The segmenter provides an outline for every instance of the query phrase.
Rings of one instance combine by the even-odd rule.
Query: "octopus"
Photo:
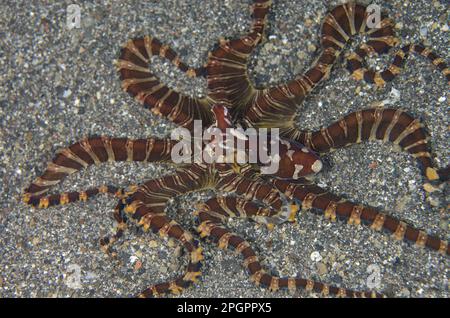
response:
[[[207,62],[200,68],[188,67],[171,47],[150,36],[129,40],[122,48],[116,64],[123,90],[150,111],[169,120],[191,134],[201,122],[201,133],[210,135],[209,139],[187,143],[185,139],[159,138],[132,139],[97,136],[84,139],[58,152],[41,176],[35,179],[24,192],[24,202],[39,209],[87,200],[101,193],[112,194],[118,201],[113,213],[118,226],[115,233],[100,240],[101,248],[114,258],[113,246],[130,225],[176,240],[184,249],[189,260],[184,273],[168,281],[150,285],[138,297],[153,297],[166,294],[179,294],[190,285],[198,283],[204,258],[198,237],[208,239],[222,249],[230,248],[240,255],[252,281],[274,292],[282,288],[294,292],[299,289],[341,297],[383,297],[381,293],[374,290],[357,291],[312,280],[307,277],[278,277],[265,269],[250,242],[227,227],[226,222],[231,218],[250,219],[271,229],[276,225],[295,221],[299,210],[319,212],[333,223],[337,220],[383,232],[396,240],[413,242],[418,248],[427,248],[448,257],[450,250],[448,243],[382,211],[340,197],[315,184],[310,177],[323,169],[322,155],[337,149],[367,141],[378,140],[395,144],[418,161],[424,181],[423,188],[427,193],[442,190],[448,180],[449,167],[439,169],[434,166],[428,138],[422,123],[404,111],[380,106],[356,111],[317,131],[301,130],[295,120],[296,109],[319,83],[329,78],[333,67],[356,35],[364,35],[368,40],[345,57],[352,78],[380,87],[396,78],[409,54],[417,54],[426,58],[450,81],[450,73],[444,60],[424,45],[409,44],[398,48],[392,63],[382,71],[376,71],[367,66],[366,59],[371,56],[385,53],[400,43],[394,34],[393,21],[382,15],[378,24],[373,25],[369,12],[365,6],[351,2],[337,6],[325,16],[320,35],[320,53],[309,69],[288,82],[268,88],[257,88],[248,77],[249,57],[257,46],[264,42],[271,0],[253,0],[251,29],[244,36],[234,39],[220,39],[217,47],[208,54]],[[49,195],[48,190],[68,176],[91,165],[118,161],[168,163],[176,167],[175,173],[125,188],[107,186]],[[150,64],[153,56],[164,58],[189,77],[204,77],[207,82],[207,94],[203,97],[190,97],[170,88],[151,72]],[[198,205],[194,214],[198,221],[197,234],[191,233],[165,213],[167,202],[177,196],[205,189],[213,189],[228,195],[217,195]],[[234,143],[241,142],[242,147],[224,156],[207,161],[194,155],[197,150],[208,155],[226,147],[223,137]],[[258,136],[260,142],[255,146],[245,129],[277,131],[280,135]],[[262,146],[268,155],[250,162],[238,158],[247,159]],[[278,168],[273,171],[267,168],[274,163]],[[183,160],[174,160],[174,155],[182,156]]]

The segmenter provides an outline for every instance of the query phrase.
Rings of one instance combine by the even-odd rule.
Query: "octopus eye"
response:
[[[316,173],[320,171],[322,169],[323,165],[321,161],[322,160],[316,160],[311,167],[312,171]]]

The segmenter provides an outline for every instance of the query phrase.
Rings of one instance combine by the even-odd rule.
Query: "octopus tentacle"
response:
[[[337,219],[345,220],[350,224],[358,225],[362,224],[368,226],[372,229],[377,231],[384,230],[391,234],[394,239],[413,242],[418,247],[425,247],[439,252],[444,255],[450,255],[450,248],[449,243],[438,238],[407,224],[407,223],[367,206],[355,204],[328,192],[317,185],[307,184],[299,185],[280,180],[274,180],[274,185],[287,196],[291,198],[300,200],[302,203],[302,208],[308,210],[315,208],[324,212],[325,218],[335,221]]]
[[[314,132],[297,130],[293,129],[285,135],[307,145],[310,148],[320,153],[324,153],[347,146],[365,141],[377,140],[388,141],[400,146],[402,150],[406,151],[419,161],[422,173],[428,182],[445,181],[449,179],[448,168],[438,170],[434,167],[429,143],[429,139],[422,123],[404,111],[398,109],[394,109],[377,107],[354,112],[346,116],[327,127]]]
[[[115,231],[113,235],[103,237],[100,241],[100,245],[103,251],[110,256],[114,257],[118,254],[112,250],[112,246],[118,241],[118,239],[122,237],[127,227],[127,218],[124,211],[126,201],[130,195],[131,195],[138,189],[137,185],[131,185],[128,190],[122,189],[120,199],[119,201],[114,209],[113,217],[117,223]]]
[[[232,108],[233,113],[231,117],[235,118],[242,107],[252,100],[255,94],[255,90],[249,79],[247,69],[248,59],[255,48],[261,41],[264,35],[267,20],[267,16],[272,2],[271,0],[254,0],[252,7],[252,25],[250,33],[240,38],[229,40],[221,39],[218,48],[209,54],[206,66],[209,96],[217,103],[223,104],[227,107]]]
[[[126,161],[165,162],[170,161],[171,149],[177,143],[169,139],[158,139],[154,138],[133,140],[125,138],[115,138],[103,136],[101,137],[93,137],[85,139],[59,151],[55,158],[49,163],[47,168],[41,176],[35,179],[25,191],[23,197],[25,203],[30,203],[40,199],[46,194],[51,187],[61,182],[65,177],[91,165],[105,162]],[[72,193],[69,197],[70,202],[75,201],[76,194],[79,200],[84,200],[86,195],[91,196],[97,193],[95,189],[90,189],[89,193],[79,192]],[[52,205],[56,204],[57,197],[51,196],[52,200]],[[66,201],[65,196],[58,201]]]
[[[283,198],[275,187],[259,180],[248,178],[239,173],[235,173],[232,171],[224,173],[223,171],[219,171],[219,180],[216,187],[217,189],[222,191],[233,192],[239,195],[243,195],[248,200],[258,200],[279,210],[283,205]]]
[[[234,113],[252,99],[255,91],[248,77],[247,68],[248,58],[255,47],[260,40],[262,34],[256,33],[252,33],[242,38],[233,40],[221,40],[218,48],[209,54],[207,66],[207,82],[209,95],[216,103],[220,103],[229,108],[234,108]]]
[[[164,84],[149,70],[148,66],[151,61],[151,56],[155,55],[166,58],[182,71],[189,76],[194,77],[206,73],[204,68],[193,69],[187,66],[169,46],[163,44],[157,39],[147,36],[128,41],[122,49],[120,56],[116,63],[122,82],[122,88],[126,91],[147,108],[148,108],[154,113],[165,117],[180,126],[192,129],[194,120],[201,120],[207,123],[211,124],[212,118],[212,114],[209,109],[210,100],[207,98],[195,98],[184,95],[168,87]]]
[[[251,13],[252,20],[251,33],[255,33],[264,34],[267,22],[267,15],[269,11],[272,4],[272,0],[253,0],[252,9],[252,15]]]
[[[194,239],[191,234],[183,229],[180,225],[163,214],[152,213],[149,207],[139,223],[146,230],[151,229],[153,233],[158,233],[160,236],[173,238],[182,244],[189,254],[189,261],[185,273],[168,282],[158,283],[147,288],[138,295],[138,297],[143,298],[155,297],[170,293],[176,295],[180,294],[182,290],[197,282],[199,277],[201,276],[201,269],[203,257],[202,253],[202,249],[199,245],[198,241]]]
[[[305,73],[298,75],[292,80],[283,84],[261,90],[253,103],[247,105],[245,112],[245,120],[248,125],[259,127],[280,127],[280,128],[292,126],[292,122],[296,111],[296,105],[302,101],[323,79],[327,78],[333,66],[343,50],[346,44],[355,34],[366,31],[365,24],[367,17],[365,11],[365,7],[352,3],[341,5],[332,10],[326,17],[322,26],[322,34],[321,38],[322,52],[310,68]],[[386,32],[385,29],[389,27],[385,25],[380,32]],[[273,118],[273,113],[277,113],[277,118]]]
[[[155,233],[159,233],[160,237],[168,237],[173,238],[181,243],[185,249],[189,252],[190,258],[186,273],[169,282],[161,283],[151,286],[142,292],[138,297],[152,297],[167,293],[179,294],[181,290],[196,282],[198,277],[201,275],[200,268],[203,257],[197,241],[193,239],[192,235],[186,231],[178,224],[165,215],[165,208],[168,201],[174,197],[207,187],[210,185],[211,180],[207,177],[208,171],[198,165],[192,165],[186,168],[178,170],[176,174],[171,175],[148,181],[138,187],[134,193],[127,199],[127,203],[124,210],[137,225],[142,227],[146,231],[150,229]]]
[[[408,44],[399,49],[395,55],[391,64],[382,71],[378,71],[368,68],[364,65],[364,58],[374,52],[370,47],[364,46],[348,56],[347,59],[347,69],[355,80],[363,80],[370,84],[374,84],[379,87],[384,86],[387,82],[391,82],[395,77],[399,75],[406,60],[410,53],[414,53],[426,57],[445,77],[448,83],[450,83],[450,71],[445,61],[430,49],[420,44]]]
[[[310,68],[304,73],[297,76],[292,80],[286,83],[258,91],[253,100],[244,107],[244,120],[248,126],[261,127],[278,127],[284,130],[288,130],[292,127],[297,105],[323,80],[329,77],[331,69],[349,41],[353,39],[356,34],[368,34],[368,41],[355,51],[347,56],[347,67],[355,79],[364,80],[368,83],[382,86],[387,82],[391,81],[400,73],[400,69],[404,61],[410,52],[415,52],[428,58],[446,77],[448,82],[450,78],[450,73],[445,61],[429,49],[419,44],[409,44],[400,49],[394,58],[393,62],[386,70],[378,72],[364,67],[364,59],[367,55],[387,53],[390,49],[398,44],[398,39],[395,37],[392,20],[382,16],[381,22],[377,28],[369,27],[367,21],[369,17],[366,11],[366,7],[355,3],[347,3],[333,9],[326,17],[322,26],[322,33],[321,40],[322,52]]]
[[[252,279],[256,285],[261,285],[267,288],[271,291],[276,291],[280,289],[287,289],[293,293],[297,290],[303,288],[309,291],[320,293],[325,296],[332,294],[341,297],[380,297],[384,296],[375,292],[358,292],[348,289],[330,286],[320,282],[298,277],[277,277],[265,271],[258,257],[254,250],[248,242],[238,235],[233,233],[224,227],[223,223],[229,216],[254,216],[261,212],[255,206],[248,202],[244,205],[234,205],[232,200],[220,198],[212,198],[203,205],[198,212],[199,222],[198,231],[201,237],[208,237],[215,241],[219,247],[224,249],[233,247],[237,254],[242,254],[244,266],[248,269]]]
[[[124,190],[111,185],[104,185],[99,187],[92,187],[86,190],[66,192],[48,195],[42,195],[34,196],[27,193],[25,194],[23,199],[25,203],[36,208],[43,209],[59,205],[64,205],[70,203],[74,203],[80,201],[86,201],[90,198],[94,197],[99,194],[109,194],[121,199]]]

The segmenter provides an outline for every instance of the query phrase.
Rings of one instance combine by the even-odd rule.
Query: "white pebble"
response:
[[[65,90],[63,94],[64,99],[65,98],[69,97],[72,93],[70,89],[66,90]]]
[[[398,90],[394,88],[392,88],[390,92],[390,97],[391,95],[392,99],[396,101],[399,100],[401,95],[399,90]]]
[[[421,27],[420,30],[420,34],[422,37],[426,37],[428,32],[428,31],[427,27]]]
[[[312,261],[318,262],[322,260],[322,257],[318,251],[313,251],[315,252],[311,253],[310,257]]]
[[[134,255],[129,258],[131,264],[135,263],[138,258],[138,257]]]

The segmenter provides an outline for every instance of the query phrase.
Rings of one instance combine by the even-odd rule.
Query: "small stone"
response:
[[[304,25],[307,27],[310,27],[314,22],[312,19],[308,18],[304,21]]]
[[[306,57],[306,56],[305,52],[301,51],[300,51],[296,54],[297,56],[300,60],[304,60]]]
[[[422,37],[426,37],[428,33],[428,30],[426,26],[422,27],[420,29],[420,34]]]
[[[310,257],[312,261],[316,262],[320,262],[322,259],[322,257],[318,251],[313,251],[315,252],[311,253]]]
[[[403,297],[410,297],[411,293],[407,288],[403,288],[400,292],[400,295]]]
[[[176,246],[176,241],[173,239],[169,239],[168,244],[168,246],[172,248]]]
[[[138,259],[138,257],[134,255],[133,255],[129,258],[129,262],[132,264],[134,264]]]
[[[395,89],[396,88],[392,88],[390,92],[390,97],[391,97],[393,101],[397,101],[399,100],[401,95],[399,90]]]
[[[32,239],[32,244],[34,245],[38,245],[40,243],[40,239],[37,237],[36,237]]]
[[[316,264],[316,266],[318,274],[321,276],[325,275],[328,271],[327,267],[324,263],[320,262]]]
[[[308,47],[307,46],[309,52],[313,52],[316,51],[317,48],[316,47],[314,44],[309,44]]]
[[[72,92],[69,88],[68,90],[65,90],[63,94],[63,97],[66,98],[70,96],[71,96]]]
[[[85,276],[85,279],[88,280],[92,280],[98,278],[98,275],[93,272],[87,272]]]
[[[440,204],[440,200],[436,198],[430,196],[429,198],[428,196],[428,200],[431,206],[438,207]]]
[[[395,207],[395,211],[400,212],[404,211],[405,208],[408,202],[410,202],[411,198],[410,196],[406,195],[398,199]]]
[[[158,246],[158,244],[155,240],[151,240],[149,243],[149,247],[154,248]]]
[[[142,266],[142,262],[139,260],[137,260],[134,266],[134,271],[138,271]]]

